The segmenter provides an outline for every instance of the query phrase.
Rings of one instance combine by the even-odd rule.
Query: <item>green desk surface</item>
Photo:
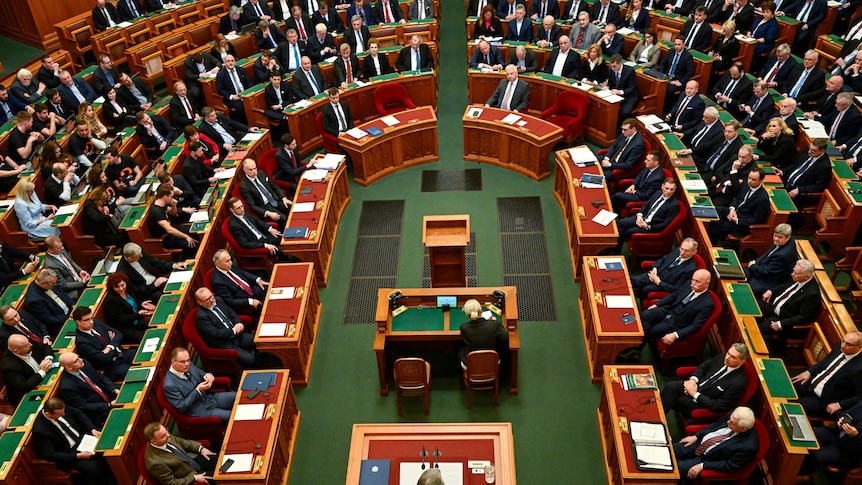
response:
[[[133,363],[139,364],[151,362],[155,354],[163,347],[165,343],[164,339],[167,332],[167,328],[151,328],[145,332],[137,351]],[[156,337],[160,339],[155,351],[151,352],[144,352],[144,345],[147,340]]]
[[[140,394],[147,385],[147,381],[140,381],[138,382],[128,382],[123,384],[117,399],[117,404],[130,404],[138,402],[140,399]]]
[[[814,442],[802,441],[794,440],[790,432],[790,427],[782,421],[782,429],[791,445],[799,447],[818,449],[819,445],[816,441]],[[785,405],[789,413],[796,415],[805,415],[804,411],[801,405],[796,403],[786,403]]]
[[[0,298],[0,306],[7,305],[12,305],[19,300],[22,296],[28,285],[29,284],[23,283],[19,283],[8,286]]]
[[[719,258],[724,258],[728,262],[723,264],[733,264],[740,265],[739,260],[737,254],[734,250],[730,249],[722,249],[716,248],[716,256]]]
[[[114,408],[110,413],[102,431],[102,434],[96,445],[95,451],[105,451],[119,449],[121,446],[135,410],[134,408]]]
[[[15,428],[23,426],[29,426],[33,421],[43,402],[48,391],[46,390],[35,390],[25,394],[12,416],[9,426]]]
[[[857,175],[853,172],[852,167],[842,160],[838,161],[833,160],[831,163],[834,175],[841,179],[850,180],[857,180]]]
[[[693,206],[700,207],[715,207],[710,197],[705,195],[697,195],[692,197],[691,202]]]
[[[797,208],[785,190],[776,189],[774,190],[769,190],[770,199],[775,208],[779,211],[786,212],[797,212]]]
[[[685,146],[677,136],[671,133],[666,133],[658,135],[659,137],[669,150],[682,150],[686,148]]]
[[[855,203],[859,204],[862,203],[862,183],[855,181],[849,181],[844,183],[849,194],[851,196]]]
[[[266,83],[261,83],[253,86],[243,91],[242,91],[241,95],[249,96],[259,92],[263,91],[267,85]]]
[[[391,74],[386,74],[378,76],[371,77],[370,80],[374,82],[378,82],[390,80],[399,78],[398,77],[398,73],[389,73]]]
[[[76,74],[75,77],[82,78],[87,75],[93,74],[94,73],[97,66],[94,64],[84,69]]]
[[[211,224],[211,221],[199,221],[192,224],[190,228],[189,232],[193,234],[199,234],[207,232],[210,228]]]
[[[74,344],[77,327],[73,319],[68,319],[61,329],[56,338],[53,345],[53,349],[58,350],[71,348]]]
[[[170,323],[172,319],[175,315],[179,306],[180,295],[173,294],[171,295],[163,295],[159,300],[150,321],[149,326],[155,326],[164,325]]]
[[[120,229],[128,229],[132,228],[143,215],[147,211],[147,206],[141,205],[131,207],[124,217],[120,225]]]
[[[534,76],[539,78],[551,81],[560,81],[564,78],[563,77],[545,73],[541,72],[538,72],[534,74]]]
[[[171,145],[165,152],[162,157],[165,161],[171,160],[175,158],[180,156],[183,150],[183,145]]]
[[[54,368],[48,371],[43,379],[40,384],[42,386],[47,386],[51,383],[53,379],[56,379],[56,377],[59,373],[59,366]],[[59,362],[59,354],[54,354],[54,361],[55,363]]]
[[[800,21],[795,18],[787,16],[775,16],[776,20],[780,22],[786,23],[792,25],[797,25]]]
[[[844,42],[845,42],[842,37],[834,34],[827,34],[826,37],[832,42],[840,44],[843,46]]]
[[[4,135],[10,132],[13,128],[17,126],[17,122],[15,121],[8,121],[1,126],[0,127],[0,135]]]
[[[76,306],[84,306],[93,307],[97,303],[103,292],[105,288],[86,288],[80,296]]]
[[[430,308],[410,308],[392,319],[392,332],[423,331],[440,331],[444,330],[444,317],[442,309],[434,307]],[[458,311],[458,308],[451,308],[450,313]]]
[[[91,277],[90,282],[89,280],[88,286],[95,286],[104,285],[105,282],[107,278],[107,274],[102,274],[104,275],[95,276]]]
[[[790,380],[783,362],[781,359],[773,358],[758,358],[756,363],[760,368],[763,383],[773,398],[796,399],[797,395],[793,385]]]
[[[150,112],[154,114],[158,114],[156,112],[162,108],[168,106],[171,100],[172,96],[166,96],[152,106],[148,112]]]
[[[761,316],[761,312],[750,286],[746,283],[734,283],[729,285],[731,290],[732,303],[739,314],[744,315]]]
[[[72,212],[74,213],[59,215],[61,216],[55,216],[51,223],[52,226],[60,226],[65,224],[71,220],[74,216],[76,212]],[[80,209],[80,204],[79,207]]]
[[[5,473],[7,470],[10,462],[18,452],[20,447],[23,445],[23,441],[27,433],[26,431],[8,431],[0,435],[0,473]]]

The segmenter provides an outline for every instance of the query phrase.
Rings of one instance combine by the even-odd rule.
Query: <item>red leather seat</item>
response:
[[[559,95],[552,106],[542,112],[541,118],[562,128],[566,137],[566,141],[569,145],[577,138],[583,139],[583,133],[587,112],[588,100],[587,95],[580,91],[563,91]]]
[[[729,409],[718,411],[714,411],[702,408],[693,410],[690,418],[682,417],[684,425],[687,426],[694,424],[708,424],[713,422],[725,415],[729,410],[741,405],[746,405],[756,392],[759,384],[759,379],[750,358],[743,363],[743,369],[748,379],[747,385],[743,393],[738,402],[734,403]],[[696,366],[678,368],[676,372],[679,379],[686,379],[694,373]]]
[[[377,111],[381,116],[388,115],[417,107],[410,99],[406,89],[402,84],[394,82],[381,84],[374,92],[374,100]]]
[[[323,127],[322,118],[322,112],[318,112],[315,118],[315,124],[319,133],[320,133],[323,139],[323,147],[325,152],[330,153],[342,153],[338,138],[326,132]]]

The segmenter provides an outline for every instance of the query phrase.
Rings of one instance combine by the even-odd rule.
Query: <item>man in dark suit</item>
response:
[[[145,0],[145,5],[146,9],[150,12],[156,12],[177,6],[172,0]]]
[[[365,58],[363,69],[365,77],[368,78],[391,73],[394,71],[389,62],[388,56],[379,53],[378,43],[376,41],[372,41],[369,45],[368,54]]]
[[[216,171],[220,171],[220,169],[215,169],[211,166],[204,163],[204,153],[203,148],[200,142],[189,142],[188,147],[189,154],[185,159],[182,166],[182,173],[184,177],[195,192],[198,197],[203,198],[206,192],[213,183],[217,182],[215,175]]]
[[[317,24],[315,27],[315,34],[310,37],[307,42],[308,54],[314,64],[323,60],[336,55],[337,51],[333,37],[326,29],[326,25]]]
[[[758,433],[752,430],[755,424],[754,414],[750,408],[740,406],[711,425],[694,434],[683,438],[673,446],[680,475],[695,479],[705,470],[724,472],[730,472],[740,469],[753,460],[759,447]]]
[[[144,461],[147,472],[161,483],[207,483],[207,477],[212,475],[217,465],[217,453],[206,448],[199,442],[185,439],[171,435],[165,427],[159,422],[153,422],[145,426],[143,432],[149,442],[144,453]]]
[[[553,17],[548,16],[542,20],[542,24],[536,31],[534,38],[534,43],[543,48],[552,48],[558,45],[558,41],[562,35],[562,29],[554,21]]]
[[[816,319],[821,307],[820,298],[820,288],[814,277],[814,266],[810,261],[802,259],[796,262],[790,275],[791,281],[786,281],[787,275],[784,275],[785,281],[772,289],[768,289],[762,294],[760,305],[763,316],[759,323],[760,329],[773,353],[780,355],[784,353],[787,338],[791,336],[800,336],[798,331],[794,331],[794,326],[811,324]]]
[[[328,85],[318,66],[312,63],[308,56],[302,56],[301,61],[301,68],[295,72],[292,79],[293,83],[293,90],[299,98],[307,99],[319,94],[327,91]]]
[[[800,157],[795,164],[783,170],[775,169],[784,182],[785,188],[799,210],[800,209],[815,204],[818,200],[806,194],[822,192],[827,186],[831,178],[831,167],[828,155],[826,154],[827,140],[823,139],[815,139],[809,145],[807,154]]]
[[[11,404],[17,405],[25,394],[39,386],[47,373],[51,370],[53,363],[53,352],[51,348],[43,345],[35,346],[26,336],[19,334],[9,335],[8,344],[8,350],[0,359],[0,371],[4,380],[7,397]]]
[[[67,471],[72,470],[78,471],[83,479],[74,482],[91,484],[105,483],[112,473],[104,458],[89,451],[78,451],[77,447],[84,435],[101,436],[101,433],[90,416],[85,411],[65,403],[61,398],[53,397],[45,401],[33,424],[32,432],[33,438],[32,443],[36,453],[40,458],[56,464],[59,469]]]
[[[40,321],[44,323],[52,335],[56,335],[67,319],[73,308],[74,300],[65,293],[59,286],[55,286],[58,279],[56,274],[52,269],[42,268],[39,272],[33,282],[29,285],[24,298],[24,308]]]
[[[858,467],[862,457],[862,435],[859,431],[862,427],[858,424],[862,418],[862,405],[858,404],[842,412],[835,426],[819,426],[813,430],[820,449],[809,451],[799,470],[800,479],[797,483],[808,482],[812,474],[822,467],[838,468],[840,470],[851,470]]]
[[[757,297],[761,297],[764,292],[787,281],[787,277],[792,271],[797,259],[796,245],[792,237],[792,229],[789,224],[783,223],[776,226],[772,237],[773,243],[763,254],[749,262],[745,270],[745,274],[754,293]]]
[[[623,54],[624,41],[622,36],[617,33],[616,25],[608,23],[603,29],[604,33],[598,40],[597,42],[601,48],[603,55],[610,56],[614,54]]]
[[[693,257],[697,252],[698,242],[691,238],[685,238],[677,250],[671,250],[667,255],[663,256],[653,264],[649,271],[632,277],[631,282],[636,297],[643,299],[653,292],[663,292],[672,293],[678,290],[681,286],[688,285],[697,266]]]
[[[749,356],[749,351],[744,343],[733,343],[724,355],[718,355],[700,364],[689,378],[684,381],[672,381],[667,383],[661,392],[661,400],[665,413],[674,410],[690,417],[694,409],[705,409],[715,412],[723,412],[738,404],[748,384],[748,378],[743,367]]]
[[[233,111],[233,116],[230,117],[242,123],[246,123],[246,115],[244,109],[241,95],[242,91],[251,87],[251,83],[245,73],[244,69],[236,68],[236,61],[233,55],[228,54],[225,58],[222,69],[220,69],[216,77],[216,89],[219,95],[223,98],[225,105]]]
[[[185,59],[184,64],[186,75],[186,82],[188,87],[189,95],[196,100],[198,105],[202,105],[204,99],[203,96],[202,86],[200,82],[200,77],[210,78],[215,76],[220,64],[219,61],[208,52],[197,52],[190,55]]]
[[[258,21],[258,28],[256,29],[254,34],[257,47],[262,50],[266,49],[271,50],[276,49],[278,45],[286,40],[286,35],[278,28],[270,24],[264,20]]]
[[[715,152],[715,151],[724,141],[722,124],[718,120],[718,110],[714,107],[710,106],[705,108],[700,123],[681,133],[676,131],[677,136],[681,136],[683,142],[688,148],[678,151],[679,156],[690,155],[694,159],[697,164],[703,164],[704,160]]]
[[[570,40],[568,36],[563,35],[559,38],[558,47],[554,48],[549,57],[544,67],[544,72],[552,75],[570,78],[577,77],[580,67],[580,55],[575,51],[571,50]]]
[[[273,13],[269,6],[266,3],[259,0],[248,0],[248,2],[243,6],[241,20],[243,25],[253,24],[257,25],[260,20],[264,20],[274,25],[276,24]]]
[[[251,368],[256,366],[259,360],[255,355],[254,334],[246,331],[235,312],[220,298],[216,297],[208,288],[202,287],[195,292],[198,309],[195,322],[198,331],[202,339],[209,347],[234,350],[238,353],[237,361],[244,368]]]
[[[279,247],[281,234],[277,229],[250,214],[247,214],[243,203],[239,198],[234,197],[227,202],[233,216],[229,220],[228,229],[233,237],[242,248],[247,249],[266,248],[273,256],[281,252]]]
[[[820,118],[829,137],[829,139],[836,147],[845,145],[858,134],[862,123],[862,115],[860,115],[854,104],[854,97],[852,93],[840,93],[835,102],[835,110],[831,113]]]
[[[808,416],[826,417],[835,416],[859,403],[862,396],[862,359],[858,358],[862,343],[862,332],[852,331],[845,334],[840,344],[835,344],[830,354],[825,358],[791,379],[795,386],[800,403]]]
[[[220,18],[218,32],[224,35],[235,34],[239,34],[244,24],[240,18],[242,14],[242,11],[239,6],[231,6],[228,12]]]
[[[99,32],[104,31],[111,27],[114,27],[121,22],[114,5],[106,0],[96,0],[96,5],[92,11],[92,16],[94,29]]]
[[[694,16],[686,21],[681,34],[685,39],[684,45],[688,49],[692,49],[703,52],[707,52],[712,45],[712,28],[706,19],[708,13],[706,7],[700,6],[695,9]]]
[[[784,9],[787,16],[799,20],[799,24],[796,27],[796,31],[792,48],[792,52],[798,55],[802,55],[810,46],[812,41],[815,37],[818,26],[826,17],[827,3],[825,0],[796,0]]]
[[[347,8],[346,15],[347,18],[352,20],[354,16],[358,16],[360,19],[363,26],[369,27],[375,25],[377,22],[372,7],[363,0],[354,0],[354,3]]]
[[[370,31],[359,16],[354,16],[352,17],[348,17],[350,20],[350,28],[345,31],[343,35],[343,42],[346,42],[351,47],[351,51],[358,54],[367,50],[371,39]]]
[[[723,138],[712,153],[698,166],[702,177],[708,187],[719,182],[718,174],[728,172],[727,167],[731,166],[732,162],[738,158],[739,149],[743,146],[742,140],[738,137],[740,126],[739,122],[732,120],[725,125],[723,129]]]
[[[608,0],[600,0],[594,3],[591,12],[591,17],[592,23],[601,26],[608,24],[618,25],[622,23],[622,18],[619,6],[615,3]]]
[[[294,30],[297,32],[299,39],[305,42],[314,35],[314,28],[308,17],[304,15],[302,8],[298,6],[293,6],[291,9],[291,17],[285,20],[285,28],[288,30]]]
[[[653,233],[660,232],[675,218],[680,210],[675,197],[676,183],[674,179],[668,178],[662,182],[661,190],[657,192],[644,204],[636,215],[623,218],[617,220],[620,239],[617,248],[621,248],[623,242],[629,239],[633,234],[648,232]]]
[[[259,84],[269,82],[272,72],[281,71],[281,67],[276,57],[273,56],[273,51],[269,49],[265,49],[260,53],[260,57],[253,63],[253,84]]]
[[[73,77],[70,72],[66,70],[61,70],[59,77],[59,84],[56,88],[60,94],[62,99],[68,102],[73,111],[77,112],[79,104],[85,101],[92,103],[96,97],[95,93],[88,83],[82,79]]]
[[[516,9],[518,5],[526,5],[526,2],[523,0],[499,0],[497,7],[497,15],[501,21],[501,22],[506,21],[507,22],[515,18],[516,13]]]
[[[584,0],[574,0],[567,3],[564,9],[562,10],[560,19],[572,23],[576,22],[577,19],[580,12],[587,12],[589,15],[589,9],[590,5]]]
[[[666,74],[669,78],[666,95],[664,112],[669,111],[677,96],[683,91],[684,87],[694,73],[694,62],[692,56],[685,47],[683,36],[678,36],[674,41],[674,48],[670,50],[660,64],[658,70]]]
[[[530,12],[530,18],[535,20],[536,19],[543,18],[549,15],[555,18],[555,19],[560,17],[560,8],[557,0],[536,0],[532,5]]]
[[[117,90],[117,96],[128,109],[135,113],[148,110],[152,107],[154,100],[153,94],[143,81],[136,76],[133,78],[123,72],[119,77],[120,86]]]
[[[342,44],[339,49],[339,55],[333,63],[335,72],[334,83],[342,87],[342,89],[346,89],[348,85],[364,77],[357,56],[351,53],[350,46],[346,44]]]
[[[238,267],[234,268],[232,258],[229,252],[224,249],[219,249],[213,256],[214,269],[211,276],[211,286],[214,293],[225,301],[229,306],[237,311],[245,309],[250,311],[239,311],[245,313],[253,314],[259,312],[262,308],[262,304],[266,295],[266,289],[269,283],[262,278],[255,275]]]
[[[825,89],[816,102],[812,110],[804,113],[805,119],[816,119],[819,117],[827,116],[835,110],[835,102],[839,93],[843,92],[844,82],[842,76],[832,75],[826,82]]]
[[[244,159],[242,167],[245,176],[240,183],[240,194],[246,204],[258,215],[263,219],[277,222],[282,228],[286,222],[289,210],[287,206],[293,204],[285,195],[281,188],[272,181],[267,174],[258,169],[255,161],[251,159]]]
[[[197,103],[189,94],[186,84],[182,81],[177,81],[174,85],[174,94],[169,104],[169,114],[172,126],[178,131],[183,131],[185,127],[193,124],[201,119]]]
[[[517,68],[513,65],[508,65],[505,70],[506,74],[506,79],[502,80],[493,94],[486,103],[487,106],[518,112],[525,111],[529,103],[530,93],[529,85],[526,81],[519,80]]]
[[[610,56],[609,65],[608,87],[612,94],[618,95],[624,98],[620,103],[620,107],[619,118],[624,120],[629,118],[637,106],[640,98],[636,82],[636,75],[632,67],[622,65],[622,57],[618,55]]]
[[[188,351],[182,347],[175,347],[171,353],[171,365],[163,380],[163,390],[166,399],[177,411],[185,415],[195,417],[217,416],[225,423],[229,422],[236,395],[235,391],[214,392],[210,389],[215,379],[212,373],[205,372],[192,364]]]
[[[117,270],[126,273],[130,280],[128,291],[141,301],[158,301],[161,295],[169,274],[175,269],[184,270],[186,265],[182,262],[172,263],[152,256],[135,243],[127,243],[123,248],[123,254],[118,264]]]
[[[65,352],[59,356],[59,364],[63,367],[64,371],[60,379],[59,392],[60,397],[74,407],[86,413],[97,426],[103,426],[111,409],[116,406],[116,399],[119,394],[119,390],[109,378],[99,372],[91,365],[73,352]]]
[[[283,81],[281,72],[276,70],[271,73],[269,78],[270,82],[264,89],[264,93],[266,101],[266,107],[263,114],[270,119],[279,121],[280,125],[280,132],[285,133],[288,131],[287,118],[283,110],[294,101],[294,96],[289,84]]]
[[[139,111],[136,115],[137,122],[136,132],[140,139],[142,145],[146,149],[148,156],[151,160],[157,159],[162,155],[178,136],[176,130],[171,126],[169,122],[159,115],[150,115],[144,111]]]
[[[709,232],[714,241],[732,234],[740,239],[750,233],[750,225],[764,223],[769,215],[770,210],[769,197],[766,190],[762,188],[764,174],[760,168],[754,168],[748,173],[747,182],[747,188],[740,190],[729,207],[718,206],[716,208],[720,220],[709,225]]]
[[[671,126],[673,132],[683,132],[691,129],[700,123],[705,106],[705,104],[698,94],[699,84],[697,81],[688,81],[685,86],[685,90],[679,96],[677,100],[664,118]]]
[[[91,309],[83,306],[77,306],[71,315],[77,325],[76,336],[76,350],[79,355],[89,361],[95,368],[104,372],[105,376],[114,381],[122,381],[130,368],[136,352],[122,347],[121,343],[124,337],[122,332],[109,326],[100,320],[96,320]]]
[[[791,57],[791,49],[788,44],[784,43],[777,47],[774,54],[768,58],[762,69],[758,75],[758,81],[762,81],[767,83],[769,88],[774,88],[780,91],[787,82],[799,64],[796,60]]]
[[[25,110],[31,110],[33,109],[15,97],[10,95],[10,91],[4,85],[0,84],[0,123],[5,123],[16,118],[18,112]]]
[[[605,176],[608,180],[612,179],[612,174],[613,170],[631,170],[637,167],[639,163],[643,160],[646,147],[643,137],[637,129],[637,123],[635,119],[631,118],[624,120],[621,125],[621,134],[606,152],[604,157],[600,161]]]
[[[93,88],[96,93],[104,93],[107,86],[113,86],[118,89],[121,86],[120,81],[120,75],[114,67],[109,55],[105,54],[100,54],[98,57],[99,66],[93,71]]]
[[[40,265],[41,261],[34,255],[18,249],[4,242],[0,242],[0,288],[5,289],[6,286],[15,281],[26,276],[33,271]],[[18,269],[20,264],[25,261],[28,262],[20,269]]]
[[[745,74],[743,64],[737,61],[733,63],[726,73],[716,84],[713,88],[713,94],[712,98],[722,107],[729,111],[736,118],[741,119],[740,113],[738,108],[741,103],[749,98],[753,88],[753,83]]]
[[[379,24],[390,23],[399,23],[404,24],[406,21],[397,0],[380,0],[376,2],[374,9],[375,18]]]
[[[535,53],[524,46],[518,46],[511,51],[507,64],[511,64],[515,66],[519,73],[526,73],[535,72],[537,68],[537,63]]]
[[[276,160],[276,171],[274,177],[277,181],[288,183],[290,186],[288,197],[292,198],[293,193],[297,187],[302,173],[307,170],[315,167],[315,161],[310,161],[305,164],[300,163],[300,157],[297,149],[298,144],[294,137],[290,134],[286,134],[281,136],[282,148],[277,151],[275,156]]]
[[[216,112],[212,107],[206,106],[201,109],[201,115],[204,119],[199,128],[201,132],[219,145],[219,152],[223,149],[227,152],[233,151],[236,143],[248,132],[258,132],[258,127],[249,127],[244,124],[226,117],[220,113]]]
[[[717,207],[729,207],[733,201],[744,187],[748,184],[749,173],[758,167],[753,158],[753,148],[748,145],[741,145],[737,151],[737,157],[729,163],[720,166],[719,170],[713,173],[708,186],[708,193],[713,200],[713,204]]]
[[[10,305],[5,305],[0,308],[0,321],[2,321],[2,325],[0,325],[0,346],[7,347],[9,337],[13,335],[21,335],[26,337],[34,347],[42,348],[46,355],[52,352],[51,346],[53,342],[53,337],[48,331],[46,327],[34,317],[23,309],[17,310]]]
[[[117,0],[117,9],[120,21],[122,22],[127,21],[131,21],[146,14],[146,12],[138,0]]]
[[[741,118],[740,122],[747,132],[752,135],[758,134],[755,129],[768,122],[775,114],[774,102],[769,94],[769,90],[765,81],[759,81],[755,83],[752,97],[745,103],[739,105],[738,113]]]
[[[533,27],[530,19],[526,18],[526,12],[524,8],[516,8],[516,17],[509,22],[507,33],[504,40],[506,40],[531,43],[533,38]],[[556,4],[556,0],[552,1]]]
[[[470,68],[475,69],[487,69],[497,71],[503,69],[503,62],[502,57],[498,48],[494,46],[491,46],[489,42],[483,39],[479,41],[479,43],[469,61]]]
[[[817,66],[819,55],[815,50],[810,50],[805,53],[802,65],[798,65],[788,78],[784,85],[780,86],[780,91],[787,97],[795,98],[801,110],[807,111],[813,108],[816,102],[825,88],[825,72]]]
[[[329,103],[324,104],[322,110],[322,124],[325,131],[331,135],[336,137],[354,127],[353,120],[349,106],[347,103],[340,102],[340,94],[337,87],[333,87],[328,90],[328,95]]]
[[[330,34],[341,33],[344,31],[345,27],[335,8],[330,8],[325,1],[320,1],[318,4],[318,10],[312,15],[311,20],[313,25],[324,24],[327,30]]]
[[[421,41],[421,37],[417,35],[413,35],[410,40],[410,45],[403,48],[399,53],[396,63],[396,69],[401,72],[405,71],[424,70],[428,70],[433,69],[435,65],[433,57],[429,47]]]

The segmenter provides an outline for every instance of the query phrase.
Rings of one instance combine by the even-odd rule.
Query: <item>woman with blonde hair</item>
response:
[[[460,325],[461,336],[464,340],[464,345],[459,354],[462,368],[466,369],[467,355],[471,352],[479,350],[495,350],[500,351],[508,348],[509,337],[506,330],[496,319],[490,311],[484,312],[480,303],[473,298],[464,303],[463,311],[470,320]]]
[[[722,26],[722,34],[717,39],[712,48],[707,54],[713,58],[711,84],[715,84],[720,76],[725,73],[739,53],[740,45],[734,34],[736,29],[736,23],[732,20],[727,20]]]
[[[16,196],[14,203],[14,208],[20,227],[27,233],[30,238],[44,238],[50,236],[59,236],[60,232],[58,228],[51,225],[53,219],[57,210],[57,206],[43,204],[35,192],[35,184],[29,179],[25,179],[18,182]]]
[[[608,75],[608,68],[603,58],[601,46],[595,42],[587,48],[586,55],[586,60],[582,62],[578,77],[585,81],[589,81],[598,84],[607,81]]]
[[[220,33],[216,35],[214,45],[210,51],[210,54],[218,60],[220,65],[228,54],[232,55],[236,58],[237,57],[236,52],[233,46],[226,38],[223,34]]]
[[[98,118],[91,103],[85,101],[79,105],[78,114],[78,118],[85,120],[90,127],[93,138],[103,139],[108,132],[107,128]]]
[[[763,152],[763,155],[754,155],[755,160],[765,161],[778,168],[794,163],[797,157],[793,132],[781,117],[774,117],[769,120],[766,129],[760,136],[756,147]]]

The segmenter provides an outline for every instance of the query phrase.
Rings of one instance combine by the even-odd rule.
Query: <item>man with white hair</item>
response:
[[[758,434],[751,431],[755,424],[755,415],[749,407],[740,406],[709,426],[694,434],[683,438],[673,446],[680,474],[692,479],[698,477],[704,469],[722,472],[731,472],[742,468],[753,460],[759,447]]]

